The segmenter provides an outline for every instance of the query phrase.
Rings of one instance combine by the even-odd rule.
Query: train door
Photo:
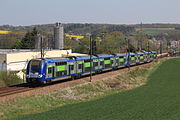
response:
[[[146,54],[144,54],[144,62],[147,62],[148,55]]]
[[[111,62],[111,67],[117,66],[116,65],[115,56],[114,58],[110,58]]]
[[[131,55],[130,58],[130,65],[136,64],[136,60],[135,55]]]
[[[47,75],[46,73],[46,78],[54,78],[55,76],[55,67],[54,63],[52,64],[48,64],[47,67],[47,73],[46,71]]]
[[[68,62],[69,68],[68,67],[69,71],[70,76],[71,74],[75,74],[76,73],[75,68],[76,67],[74,62],[70,62],[69,64]]]
[[[120,64],[119,57],[115,57],[115,66],[118,66]]]
[[[98,65],[99,60],[98,59],[94,59],[96,60],[93,60],[93,70],[99,69],[99,63]]]
[[[136,61],[137,65],[139,62],[139,55],[137,54],[135,55]]]
[[[106,68],[110,68],[111,66],[111,62],[110,57],[108,57],[104,58],[105,69]]]
[[[148,62],[152,61],[150,60],[151,58],[150,57],[150,53],[147,53],[147,62]]]
[[[88,60],[84,60],[84,72],[90,72],[90,65],[91,67],[90,59],[86,59]]]
[[[144,56],[142,55],[140,55],[140,63],[143,63],[144,59]]]
[[[125,60],[124,56],[120,56],[119,59],[120,63],[119,61],[119,65],[124,65],[125,61]]]
[[[82,73],[83,71],[83,66],[84,62],[82,61],[77,61],[77,73]]]
[[[99,59],[99,69],[103,69],[104,67],[104,59]]]

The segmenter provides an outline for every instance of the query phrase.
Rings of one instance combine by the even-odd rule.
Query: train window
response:
[[[78,69],[82,69],[82,64],[78,64]]]
[[[57,78],[58,77],[67,75],[67,71],[59,71],[57,72],[56,73]]]
[[[120,60],[116,59],[116,63],[120,62],[118,61]]]
[[[104,65],[104,61],[100,61],[100,64],[101,66]]]
[[[48,68],[48,74],[52,73],[52,68],[50,68],[52,67]]]
[[[56,72],[56,76],[59,77],[57,76],[61,76],[61,72]]]
[[[94,66],[98,66],[98,62],[94,62],[93,64]]]
[[[104,58],[104,60],[110,60],[110,57],[106,57],[108,58]]]
[[[124,56],[120,56],[119,58],[124,58]]]
[[[85,62],[90,62],[92,60],[88,59],[86,60],[83,61]]]
[[[37,60],[33,60],[32,62],[31,60],[30,67],[30,72],[34,73],[39,72],[40,66],[41,66],[41,62]]]
[[[55,65],[58,66],[63,65],[67,65],[67,62],[56,62]]]
[[[74,65],[70,65],[70,70],[74,70]]]

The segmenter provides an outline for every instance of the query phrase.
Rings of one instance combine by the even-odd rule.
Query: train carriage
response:
[[[90,56],[85,57],[83,56],[79,56],[76,58],[77,62],[80,61],[82,62],[79,62],[79,66],[78,64],[79,68],[78,67],[79,71],[78,71],[80,74],[89,73],[91,68],[91,63],[92,65],[92,71],[98,69],[99,63],[98,64],[99,61],[97,57],[96,56],[92,56],[91,60],[90,57]]]
[[[127,64],[127,54],[116,54],[116,65],[118,68],[123,67],[125,67]]]
[[[152,61],[156,58],[157,54],[156,52],[148,52],[144,53],[138,53],[122,54],[106,55],[102,55],[92,56],[91,60],[89,56],[76,56],[65,58],[51,58],[33,59],[29,61],[26,72],[26,78],[27,82],[46,82],[64,79],[67,78],[73,78],[78,76],[79,77],[82,75],[90,74],[91,64],[92,66],[92,73],[100,72],[127,66],[128,65],[134,65],[138,64]]]
[[[113,55],[98,55],[98,58],[101,59],[101,65],[103,66],[102,71],[108,70],[112,68],[113,66],[114,68],[115,60],[115,56]]]

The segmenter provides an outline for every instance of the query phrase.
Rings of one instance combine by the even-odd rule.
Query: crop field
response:
[[[145,34],[153,36],[155,36],[161,33],[171,31],[175,31],[175,28],[142,28],[142,32]],[[136,28],[136,31],[140,31],[141,29],[140,28]]]
[[[144,35],[145,34],[154,36],[167,31],[168,30],[143,30]]]
[[[47,120],[51,119],[56,120],[56,119],[63,120],[118,120],[116,119],[125,120],[180,120],[180,77],[180,59],[176,58],[172,59],[166,61],[154,72],[150,75],[146,84],[138,88],[114,94],[98,99],[91,101],[78,103],[76,104],[68,105],[56,108],[47,112],[36,114],[29,115],[16,119],[28,120],[26,119],[33,120],[38,120],[40,119]]]

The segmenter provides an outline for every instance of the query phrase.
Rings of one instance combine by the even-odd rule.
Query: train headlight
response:
[[[41,74],[37,77],[41,78],[43,75]]]
[[[28,78],[31,76],[27,75],[25,76]]]

